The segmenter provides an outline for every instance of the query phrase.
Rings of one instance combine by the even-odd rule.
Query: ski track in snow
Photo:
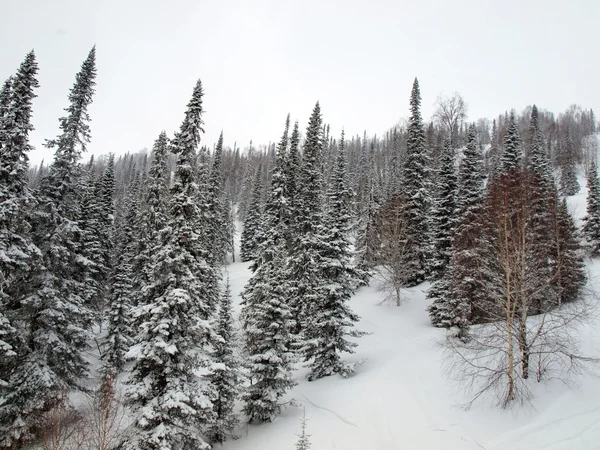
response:
[[[357,427],[357,425],[346,419],[336,412],[328,408],[317,405],[313,402],[307,397],[304,394],[300,393],[300,394],[309,404],[318,409],[324,411],[328,412],[332,414],[340,420],[345,423],[351,426],[356,427]]]

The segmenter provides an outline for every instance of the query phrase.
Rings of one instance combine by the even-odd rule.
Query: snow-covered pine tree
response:
[[[163,130],[154,143],[152,151],[152,160],[149,171],[146,185],[144,202],[140,222],[140,248],[134,265],[140,269],[135,275],[136,284],[140,287],[134,303],[146,304],[153,300],[145,295],[153,293],[145,289],[151,282],[153,275],[153,253],[162,243],[159,231],[165,229],[167,222],[167,204],[169,192],[170,179],[167,161],[169,150],[169,139]]]
[[[294,331],[299,332],[303,329],[307,319],[313,313],[313,308],[318,302],[323,283],[321,268],[323,251],[326,247],[322,195],[322,178],[320,168],[320,156],[322,133],[322,121],[320,107],[318,101],[311,115],[307,129],[303,152],[303,162],[298,183],[295,235],[295,239],[290,251],[288,263],[289,278],[291,285],[288,298],[296,321]]]
[[[137,291],[135,284],[135,273],[133,268],[137,254],[139,233],[135,231],[138,227],[139,211],[139,196],[138,191],[142,188],[139,173],[131,184],[124,200],[124,208],[125,216],[119,221],[115,223],[115,229],[112,234],[114,241],[114,252],[109,280],[108,299],[108,317],[107,334],[102,355],[103,365],[101,369],[102,375],[102,383],[111,386],[115,376],[122,370],[125,361],[124,357],[130,346],[132,334],[131,325],[131,311]]]
[[[513,170],[518,170],[522,166],[523,155],[520,138],[517,126],[515,112],[511,109],[507,133],[504,140],[504,150],[500,159],[500,164],[499,173],[503,173],[505,174]]]
[[[427,253],[429,245],[428,236],[430,197],[428,190],[429,169],[430,165],[425,145],[425,132],[420,109],[421,97],[418,81],[415,77],[411,93],[410,104],[410,113],[407,132],[407,157],[403,172],[403,187],[407,200],[406,211],[407,225],[406,238],[407,242],[404,254],[404,263],[406,267],[406,286],[413,286],[420,283],[426,278],[428,269]]]
[[[311,435],[307,433],[306,429],[307,427],[307,421],[306,416],[304,411],[301,423],[301,432],[297,435],[298,439],[296,443],[296,450],[309,450],[311,446],[310,439],[309,439]]]
[[[244,345],[247,356],[247,364],[250,375],[251,383],[243,397],[245,402],[244,411],[251,421],[271,421],[281,410],[280,398],[292,387],[296,384],[291,374],[293,357],[291,350],[292,338],[289,331],[293,323],[289,303],[289,282],[286,268],[287,238],[287,227],[280,213],[281,201],[281,189],[283,182],[283,161],[288,124],[279,145],[265,217],[266,230],[264,241],[259,244],[257,258],[253,266],[255,271],[242,292],[243,306],[241,317],[244,333]]]
[[[432,209],[432,222],[431,220],[433,243],[433,256],[431,264],[432,275],[434,279],[439,279],[448,266],[451,258],[452,240],[454,233],[456,206],[457,177],[454,158],[454,152],[452,148],[450,139],[446,138],[444,144],[444,150],[441,156],[439,169],[435,181],[437,186],[435,190],[436,194]]]
[[[212,386],[215,396],[212,402],[215,419],[207,429],[206,434],[211,443],[222,443],[232,435],[239,422],[238,418],[234,411],[235,403],[241,391],[240,386],[241,375],[238,361],[235,354],[237,340],[232,309],[231,291],[229,279],[227,277],[224,290],[221,296],[216,323],[214,327],[218,337],[215,341],[212,356],[214,363],[211,373],[206,378]]]
[[[330,207],[325,221],[326,229],[320,254],[320,264],[319,275],[323,279],[320,291],[313,299],[304,329],[301,352],[310,369],[308,379],[312,380],[337,373],[346,376],[354,370],[352,366],[345,364],[341,359],[341,352],[353,353],[357,343],[348,340],[348,337],[359,337],[365,334],[354,329],[354,325],[360,318],[351,310],[348,303],[354,291],[358,275],[353,264],[348,237],[351,219],[350,210],[351,191],[348,185],[346,169],[346,154],[344,150],[344,138],[342,134],[335,168],[330,189],[328,193]]]
[[[558,305],[577,299],[587,280],[586,270],[583,255],[583,250],[580,243],[578,230],[570,213],[565,198],[561,200],[556,195],[551,209],[553,216],[553,226],[552,241],[554,249],[551,255],[551,268],[554,275],[551,281],[558,294]]]
[[[582,230],[593,257],[600,255],[600,183],[598,176],[596,164],[593,160],[587,175],[587,190],[588,188],[586,215],[583,220],[583,226]]]
[[[577,179],[577,159],[575,151],[575,145],[573,141],[569,127],[567,127],[564,139],[563,150],[559,161],[561,170],[560,183],[560,190],[562,195],[569,196],[577,194],[580,189],[580,185]]]
[[[251,202],[245,219],[241,236],[240,253],[240,257],[243,262],[247,262],[257,257],[257,249],[259,245],[262,231],[262,186],[262,163],[260,163],[254,179],[252,193]]]
[[[202,83],[198,80],[187,108],[185,118],[172,146],[177,156],[174,179],[166,224],[159,232],[151,250],[152,258],[151,283],[143,288],[145,302],[139,304],[134,313],[138,332],[134,339],[134,343],[127,355],[134,361],[125,400],[134,412],[132,432],[126,446],[133,449],[174,449],[189,448],[206,449],[211,448],[199,434],[199,429],[213,422],[214,418],[211,400],[214,396],[205,380],[200,379],[197,373],[201,367],[209,368],[211,362],[205,350],[214,337],[209,320],[211,310],[208,299],[212,296],[207,281],[213,270],[203,257],[206,253],[205,244],[200,241],[197,229],[199,211],[196,204],[198,186],[194,180],[193,167],[202,129]]]
[[[481,212],[484,187],[483,158],[476,142],[476,128],[471,124],[468,133],[468,141],[459,170],[459,179],[457,193],[457,200],[456,223],[454,235],[452,239],[452,253],[449,266],[441,278],[432,287],[428,295],[435,299],[428,309],[432,324],[438,327],[458,327],[458,334],[462,339],[466,336],[472,315],[471,304],[477,300],[477,287],[473,273],[474,267],[472,261],[478,257],[477,253],[479,246],[478,235],[481,231]]]
[[[538,108],[533,104],[530,118],[528,162],[528,171],[526,181],[528,187],[529,215],[527,226],[527,239],[532,241],[528,264],[529,264],[531,276],[535,276],[542,280],[550,280],[553,276],[552,269],[549,263],[553,252],[551,239],[547,238],[551,232],[553,220],[550,208],[557,193],[552,172],[545,148],[543,137],[539,125]],[[540,288],[535,294],[530,296],[530,303],[531,313],[541,313],[543,304],[554,303],[555,292],[550,292],[544,288]]]
[[[21,301],[26,294],[23,280],[37,264],[39,251],[32,243],[26,214],[36,201],[27,186],[28,153],[32,148],[28,139],[28,133],[34,129],[31,123],[32,101],[36,96],[34,91],[39,85],[36,77],[38,69],[34,51],[27,54],[15,76],[4,84],[2,92],[0,123],[0,252],[3,256],[0,260],[0,348],[0,368],[2,372],[0,386],[0,447],[16,447],[28,434],[28,429],[35,424],[27,420],[27,408],[42,374],[38,372],[31,373],[23,378],[19,368],[31,362],[22,357],[26,352],[27,335],[20,321],[22,308]],[[30,411],[36,411],[34,406]]]
[[[95,50],[93,49],[84,62],[69,95],[70,106],[66,109],[67,115],[59,120],[61,133],[56,140],[48,141],[47,146],[55,149],[55,157],[49,173],[42,181],[38,193],[38,202],[31,217],[33,242],[40,251],[41,262],[22,284],[25,291],[18,308],[23,334],[28,336],[26,342],[19,350],[20,363],[11,374],[12,393],[6,398],[6,405],[13,408],[13,428],[10,433],[15,437],[29,428],[34,430],[41,415],[55,406],[69,389],[77,389],[81,377],[87,373],[88,363],[81,353],[87,346],[91,317],[83,297],[85,291],[84,278],[85,267],[82,256],[82,243],[79,238],[77,184],[81,154],[90,138],[87,109],[92,100],[95,75]]]
[[[223,134],[222,131],[214,151],[213,159],[208,186],[206,211],[207,215],[206,225],[207,235],[206,239],[210,246],[210,251],[209,260],[212,265],[221,265],[225,262],[226,252],[228,248],[227,225],[224,220],[223,207],[223,183],[221,171],[221,166],[223,146]]]
[[[288,249],[292,244],[295,224],[298,190],[297,186],[300,169],[299,146],[300,138],[298,122],[296,120],[290,139],[290,145],[289,152],[286,158],[285,163],[284,175],[285,181],[285,197],[288,202],[288,214],[285,221],[287,232]]]

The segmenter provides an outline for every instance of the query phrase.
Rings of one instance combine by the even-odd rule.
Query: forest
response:
[[[88,449],[208,449],[237,437],[241,423],[272,422],[291,402],[286,394],[298,383],[296,366],[306,367],[309,382],[340,375],[340,383],[362,369],[362,361],[346,361],[367,334],[349,303],[355,292],[375,283],[384,294],[384,301],[402,310],[406,289],[428,282],[430,326],[447,329],[442,339],[447,374],[472,391],[472,402],[486,398],[502,407],[526,404],[532,397],[531,383],[598,369],[598,359],[579,351],[576,328],[594,313],[593,295],[588,286],[587,261],[600,253],[600,182],[597,171],[597,122],[593,112],[574,105],[558,115],[533,105],[469,123],[466,102],[459,93],[439,97],[433,118],[422,118],[420,85],[416,77],[399,109],[408,111],[408,120],[383,126],[383,135],[333,133],[317,101],[306,125],[283,113],[280,139],[266,145],[227,146],[225,132],[213,146],[202,142],[204,86],[198,79],[177,132],[156,131],[152,151],[86,156],[92,136],[88,108],[94,100],[97,72],[94,46],[74,77],[56,138],[46,139],[49,163],[31,166],[28,157],[38,70],[35,52],[28,53],[16,73],[5,81],[0,92],[0,438],[1,448]],[[238,315],[227,269],[238,260],[249,263],[251,275],[242,292]],[[581,173],[587,178],[587,212],[579,227],[565,199],[580,192]],[[296,449],[308,449],[311,445],[304,420]],[[85,412],[72,401],[79,393],[89,400]]]

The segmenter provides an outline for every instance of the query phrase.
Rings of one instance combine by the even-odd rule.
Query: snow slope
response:
[[[470,398],[446,379],[441,367],[443,354],[438,342],[443,339],[445,331],[431,327],[425,308],[430,301],[425,298],[427,284],[406,291],[406,299],[400,307],[380,304],[383,295],[374,287],[361,288],[352,300],[352,307],[362,318],[358,328],[371,334],[360,339],[357,353],[348,357],[349,362],[368,358],[351,378],[330,377],[311,382],[305,381],[307,370],[299,366],[297,373],[299,384],[289,395],[299,406],[289,406],[272,424],[243,425],[239,432],[241,439],[225,443],[223,450],[293,450],[304,409],[306,413],[313,450],[339,449],[350,450],[381,449],[486,450],[535,449],[600,449],[600,380],[589,376],[572,379],[578,385],[571,388],[557,381],[546,384],[532,383],[535,399],[531,407],[506,411],[497,408],[484,400],[466,412],[456,405],[465,403]],[[584,353],[600,357],[600,320],[582,329],[581,340]],[[228,266],[234,298],[239,302],[239,294],[250,275],[247,263],[236,263]],[[569,199],[569,207],[580,218],[585,212],[585,188],[581,193]],[[600,293],[600,261],[591,261],[590,266],[590,287]]]

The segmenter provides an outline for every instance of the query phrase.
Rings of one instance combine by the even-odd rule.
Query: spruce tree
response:
[[[240,259],[245,262],[255,259],[257,255],[257,248],[260,243],[262,223],[262,164],[260,164],[254,178],[251,201],[248,212],[245,219],[241,236]]]
[[[223,133],[221,132],[218,142],[215,148],[208,186],[206,211],[207,215],[206,220],[207,241],[211,245],[209,259],[213,265],[222,265],[225,261],[226,253],[228,246],[228,242],[226,224],[224,220],[222,187],[223,183],[221,171],[221,165],[223,146]]]
[[[455,166],[453,151],[451,147],[450,139],[446,138],[438,172],[436,178],[436,195],[434,204],[432,208],[432,216],[433,256],[431,264],[432,276],[436,279],[440,278],[450,262],[452,245],[452,238],[454,233],[456,206],[457,176]]]
[[[571,196],[576,194],[580,191],[580,186],[577,177],[577,160],[575,152],[575,145],[571,136],[570,130],[567,126],[566,135],[564,138],[563,151],[560,160],[561,175],[560,178],[560,189],[562,194],[566,196]]]
[[[19,310],[23,328],[28,337],[26,344],[20,349],[20,363],[11,375],[13,380],[11,394],[7,397],[6,406],[14,408],[12,436],[16,438],[18,434],[33,426],[42,414],[61,402],[67,391],[79,388],[79,380],[87,374],[88,364],[82,353],[86,348],[92,316],[85,304],[85,264],[80,237],[78,198],[76,191],[80,157],[90,139],[88,108],[93,96],[96,72],[95,65],[95,52],[93,48],[84,63],[69,94],[70,105],[66,109],[67,115],[59,120],[61,133],[56,139],[47,142],[47,148],[55,148],[55,158],[48,175],[42,180],[38,192],[38,202],[31,216],[32,236],[40,255],[40,264],[30,273],[23,285],[27,290],[25,297],[20,301]],[[19,88],[15,85],[15,94]]]
[[[588,173],[587,182],[587,190],[588,188],[586,215],[583,220],[583,226],[582,230],[588,245],[590,247],[591,255],[595,257],[600,254],[600,183],[598,176],[596,164],[593,160]]]
[[[280,399],[295,383],[291,373],[293,358],[291,350],[292,338],[289,331],[293,323],[289,303],[289,284],[285,261],[287,251],[286,226],[281,213],[281,192],[283,168],[284,144],[287,139],[287,124],[279,147],[266,210],[266,229],[264,241],[259,244],[257,258],[253,266],[254,272],[244,289],[241,315],[244,332],[244,344],[247,355],[247,364],[251,379],[251,383],[244,395],[244,411],[251,421],[271,421],[281,410]]]
[[[566,199],[559,200],[556,195],[552,208],[554,230],[552,236],[553,250],[550,262],[554,276],[551,281],[558,294],[558,305],[577,299],[587,280],[586,270],[577,228],[567,206]]]
[[[348,340],[348,337],[359,337],[364,334],[354,329],[354,324],[359,321],[359,317],[351,311],[348,302],[353,294],[357,273],[353,265],[348,236],[350,229],[350,205],[351,193],[347,182],[346,161],[342,135],[336,166],[332,178],[332,185],[328,193],[330,209],[325,220],[326,228],[319,253],[321,261],[319,275],[322,279],[319,293],[312,300],[310,307],[310,314],[306,316],[306,324],[304,328],[302,353],[311,370],[307,379],[312,380],[337,373],[345,376],[353,371],[353,367],[343,363],[340,353],[353,353],[357,343]]]
[[[138,331],[128,355],[134,360],[126,398],[135,415],[131,439],[127,443],[128,448],[156,449],[195,448],[206,449],[210,447],[198,433],[197,429],[213,422],[214,415],[210,398],[214,398],[209,385],[196,374],[202,368],[210,369],[210,360],[205,350],[212,339],[213,331],[209,324],[211,292],[207,280],[212,269],[203,257],[206,253],[197,230],[199,210],[195,203],[198,187],[194,180],[193,167],[202,129],[202,86],[199,80],[196,85],[183,122],[174,140],[173,149],[177,156],[167,222],[161,230],[153,251],[152,280],[144,289],[147,303],[138,305],[134,314]]]
[[[484,184],[483,167],[483,159],[476,141],[476,128],[471,124],[468,134],[468,140],[463,159],[459,169],[459,179],[457,193],[457,206],[455,231],[452,240],[452,251],[449,267],[444,273],[441,279],[434,284],[427,295],[435,299],[428,309],[432,324],[438,327],[458,327],[458,335],[462,338],[466,337],[470,323],[473,318],[471,306],[478,298],[478,287],[473,276],[474,265],[473,260],[479,257],[479,247],[478,236],[482,229],[481,215]]]
[[[238,418],[234,411],[235,402],[241,390],[239,385],[241,380],[238,362],[235,353],[235,348],[237,341],[233,317],[231,293],[229,278],[227,278],[224,291],[221,297],[215,327],[216,337],[212,357],[215,364],[207,378],[215,394],[213,401],[214,422],[209,426],[206,433],[211,443],[224,443],[228,436],[232,436],[234,431],[238,424]]]
[[[288,230],[287,233],[288,247],[291,247],[293,241],[292,236],[294,232],[295,220],[297,216],[296,209],[298,190],[297,181],[300,169],[299,148],[299,144],[300,138],[298,122],[296,120],[290,139],[290,147],[285,162],[284,179],[285,177],[285,197],[288,203],[287,207],[288,211],[288,215],[285,219],[285,223]]]
[[[507,133],[504,139],[504,151],[500,159],[501,166],[500,171],[502,173],[506,173],[521,168],[523,157],[521,142],[517,126],[514,110],[512,110],[509,117],[509,121]]]
[[[428,171],[430,166],[425,145],[425,132],[420,110],[421,98],[418,81],[415,77],[412,89],[410,103],[410,113],[407,132],[407,158],[403,172],[403,190],[406,195],[407,202],[405,213],[407,218],[406,247],[403,260],[406,268],[406,286],[412,286],[418,284],[424,280],[427,274],[428,227],[430,200],[428,189]]]
[[[323,210],[322,178],[320,168],[320,156],[322,132],[322,121],[319,103],[317,103],[312,112],[307,129],[303,152],[303,161],[298,184],[299,191],[296,197],[296,220],[294,242],[290,251],[288,267],[291,286],[289,294],[290,303],[296,322],[295,329],[296,333],[303,329],[307,319],[311,314],[318,301],[323,280],[321,271],[322,253],[325,247],[325,232]]]
[[[139,204],[138,191],[141,187],[139,175],[131,185],[126,195],[124,207],[125,217],[115,225],[115,230],[112,234],[115,241],[115,252],[111,266],[111,273],[109,278],[108,301],[108,316],[107,335],[104,348],[102,374],[103,372],[103,382],[110,384],[122,369],[124,364],[124,355],[128,350],[131,342],[132,332],[130,327],[131,317],[131,311],[136,293],[134,266],[139,235],[135,233],[139,212]]]
[[[306,417],[304,412],[301,423],[301,431],[299,435],[298,434],[298,439],[296,443],[296,450],[309,450],[311,446],[310,439],[309,439],[311,435],[307,433],[306,429],[307,421]]]

